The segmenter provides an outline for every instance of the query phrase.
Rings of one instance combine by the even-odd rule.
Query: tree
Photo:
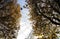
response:
[[[44,35],[43,38],[44,39],[56,39],[57,36],[56,33],[59,25],[60,28],[60,1],[58,0],[27,0],[28,5],[30,9],[31,21],[32,19],[33,23],[34,35],[40,36],[38,35]],[[47,37],[46,38],[46,36],[47,36]]]
[[[20,25],[19,24],[19,20],[21,16],[20,11],[20,6],[21,5],[17,4],[17,0],[0,0],[0,39],[16,39],[17,35]]]

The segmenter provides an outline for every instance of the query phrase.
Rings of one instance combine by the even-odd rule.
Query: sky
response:
[[[22,17],[21,18],[20,23],[21,27],[20,25],[20,30],[19,30],[17,39],[23,39],[27,38],[32,29],[30,22],[31,23],[28,19],[29,18],[28,13],[29,15],[29,9],[23,8],[23,10],[21,10]],[[20,7],[24,7],[22,6],[26,4],[25,0],[18,0],[18,2],[20,5]]]

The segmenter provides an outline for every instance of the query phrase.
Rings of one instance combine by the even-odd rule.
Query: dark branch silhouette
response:
[[[40,12],[40,10],[36,2],[35,4],[36,8],[38,9],[39,13],[41,13],[42,15],[43,16],[51,21],[53,24],[60,25],[60,19],[58,18],[54,17],[51,19],[52,18],[45,15],[44,16],[43,12]],[[58,21],[59,21],[59,23],[52,20],[53,19],[54,19]],[[54,10],[56,10],[60,15],[59,11],[54,8]]]

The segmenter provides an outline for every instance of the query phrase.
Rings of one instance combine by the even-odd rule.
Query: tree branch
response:
[[[41,15],[50,20],[53,24],[60,25],[60,23],[56,22],[51,19],[52,18],[45,15],[41,12],[40,12],[40,8],[39,10],[38,6],[36,2],[35,5],[37,9],[39,12],[40,13],[42,14]],[[60,20],[54,17],[54,19],[58,20],[59,22]]]

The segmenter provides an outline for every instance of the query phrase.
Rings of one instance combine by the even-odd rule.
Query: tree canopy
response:
[[[21,5],[17,4],[17,0],[0,0],[0,39],[16,39],[17,35],[20,25],[19,24],[19,20],[21,16],[20,11],[20,6]]]
[[[47,34],[48,38],[46,39],[55,39],[57,38],[53,36],[56,36],[56,34],[58,27],[56,26],[59,26],[60,28],[60,1],[58,0],[26,0],[30,9],[30,14],[31,18],[30,18],[33,22],[33,27],[35,35],[39,35],[43,34],[45,37]]]

